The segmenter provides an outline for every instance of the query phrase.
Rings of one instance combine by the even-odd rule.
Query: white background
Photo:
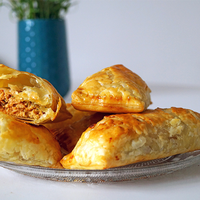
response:
[[[70,93],[88,76],[106,67],[116,64],[123,64],[143,78],[152,90],[152,99],[153,103],[152,108],[157,107],[167,107],[174,106],[190,108],[196,111],[200,112],[200,13],[200,1],[188,0],[120,0],[77,0],[77,4],[71,8],[69,12],[65,17],[66,19],[72,88],[65,100],[70,100]],[[181,200],[189,199],[200,200],[200,195],[199,191],[200,185],[200,163],[194,166],[169,175],[131,183],[99,184],[60,183],[31,178],[0,168],[0,199],[116,199],[183,199]],[[17,20],[10,17],[10,12],[8,8],[0,8],[0,62],[13,68],[17,68]]]
[[[81,82],[88,76],[106,67],[116,64],[123,64],[141,76],[148,84],[157,83],[185,85],[200,85],[200,78],[199,80],[200,69],[200,1],[196,0],[125,0],[76,0],[76,5],[72,7],[69,12],[65,17],[66,21],[68,40],[68,45],[70,60],[70,66],[72,81],[78,80]],[[17,19],[11,17],[10,9],[4,7],[0,9],[0,62],[17,69]]]

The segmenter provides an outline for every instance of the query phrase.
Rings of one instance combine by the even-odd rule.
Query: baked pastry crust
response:
[[[61,122],[55,123],[48,123],[44,125],[44,126],[50,130],[56,139],[59,143],[62,149],[62,152],[66,154],[72,151],[75,146],[80,138],[83,132],[90,126],[97,123],[99,121],[107,114],[95,112],[80,111],[74,108],[71,103],[67,103],[67,108],[72,115],[72,118]]]
[[[62,168],[59,162],[62,157],[60,147],[58,143],[48,129],[42,126],[36,126],[27,124],[22,122],[11,116],[1,113],[0,114],[0,160],[3,161],[14,162],[14,163],[30,165],[35,165],[45,167],[58,168]]]
[[[162,158],[173,155],[192,151],[200,149],[200,114],[188,109],[178,108],[171,107],[173,108],[164,109],[148,110],[143,113],[129,114],[119,114],[107,116],[93,127],[88,128],[83,134],[72,152],[64,157],[61,161],[61,163],[65,169],[104,169],[122,166],[138,162]]]
[[[54,87],[47,81],[30,73],[26,72],[22,72],[8,67],[0,63],[0,112],[6,113],[24,121],[35,124],[42,124],[47,122],[56,121],[62,121],[72,117],[67,109],[66,104],[64,100],[58,93]]]
[[[86,78],[84,82],[72,93],[72,103],[75,108],[80,110],[101,112],[114,113],[139,112],[144,111],[151,103],[150,93],[151,91],[145,82],[136,74],[122,65],[114,65],[92,75]]]

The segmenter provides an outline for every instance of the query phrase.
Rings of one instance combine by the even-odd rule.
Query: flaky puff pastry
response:
[[[114,113],[140,112],[144,111],[151,103],[150,93],[151,91],[145,82],[136,74],[122,65],[115,65],[104,69],[86,78],[84,82],[72,93],[72,103],[75,108],[81,110],[101,112]]]
[[[71,115],[67,109],[64,99],[60,96],[54,87],[47,81],[30,73],[26,72],[22,72],[8,67],[0,63],[0,112],[6,113],[24,121],[35,124],[42,124],[47,122],[56,121],[62,121],[71,117]]]
[[[60,147],[58,143],[48,129],[42,126],[36,126],[27,124],[17,120],[11,116],[1,113],[0,114],[0,161],[14,162],[18,164],[35,165],[45,167],[58,168],[62,168],[59,162],[62,157]]]
[[[101,120],[107,114],[94,112],[81,111],[77,110],[69,103],[67,103],[67,108],[72,115],[72,118],[61,122],[55,123],[48,123],[44,125],[44,126],[50,130],[56,139],[59,143],[62,149],[63,153],[67,153],[71,152],[77,143],[80,138],[82,134],[87,128],[93,124],[94,124]]]
[[[62,159],[61,162],[64,168],[71,169],[104,169],[122,166],[138,162],[162,158],[173,155],[192,151],[200,149],[200,114],[187,109],[179,108],[171,108],[167,109],[148,110],[140,114],[118,114],[104,117],[104,119],[99,122],[93,127],[88,128],[81,137],[73,151]]]

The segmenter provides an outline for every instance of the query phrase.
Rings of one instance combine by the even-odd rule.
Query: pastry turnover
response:
[[[71,169],[104,169],[126,165],[138,162],[161,158],[200,149],[200,114],[188,109],[178,108],[174,108],[164,109],[148,110],[143,113],[131,114],[119,114],[107,116],[102,120],[98,122],[95,126],[89,128],[84,132],[73,151],[62,159],[61,162],[64,168]]]
[[[0,113],[0,161],[5,161],[12,162],[20,164],[35,165],[46,167],[57,168],[62,168],[59,162],[62,157],[59,144],[58,143],[48,129],[42,126],[36,126],[27,124],[20,121],[13,117],[6,114]]]
[[[145,110],[151,103],[150,93],[151,91],[147,85],[139,76],[128,69],[122,65],[114,65],[92,75],[86,78],[84,82],[72,93],[72,103],[75,108],[81,110],[101,112],[114,113],[137,112],[141,112]]]
[[[35,124],[42,124],[47,122],[56,121],[62,121],[71,117],[71,115],[67,109],[64,99],[60,96],[56,90],[50,83],[45,80],[30,73],[26,72],[22,72],[8,67],[0,63],[0,112],[2,112],[16,117],[27,122]]]
[[[55,123],[48,123],[44,125],[46,127],[51,131],[59,143],[63,151],[63,153],[68,153],[72,151],[82,134],[87,128],[93,124],[94,124],[101,120],[107,114],[94,112],[81,111],[77,110],[69,103],[67,103],[67,108],[72,115],[72,118],[61,122]]]

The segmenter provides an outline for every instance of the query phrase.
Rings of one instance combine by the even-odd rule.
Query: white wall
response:
[[[77,0],[77,5],[71,8],[70,12],[66,15],[68,38],[68,45],[70,58],[72,82],[78,81],[79,85],[86,77],[106,67],[116,64],[123,64],[138,74],[149,84],[164,84],[193,85],[200,86],[200,80],[199,76],[200,72],[200,1],[188,0],[117,0]],[[17,21],[9,16],[9,8],[0,8],[0,62],[14,68],[17,68]]]

